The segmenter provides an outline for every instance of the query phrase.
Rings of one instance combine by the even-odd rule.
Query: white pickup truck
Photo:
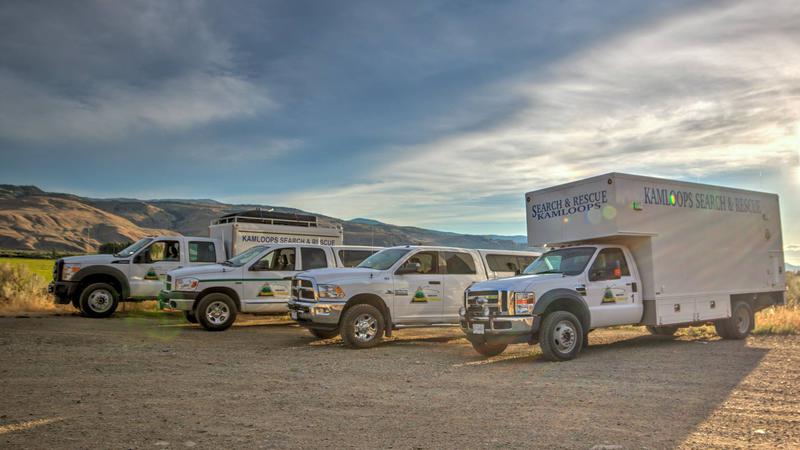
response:
[[[291,317],[319,338],[330,338],[340,334],[345,344],[352,348],[364,348],[376,345],[385,335],[390,336],[393,329],[416,326],[455,325],[459,323],[458,309],[463,303],[464,290],[473,283],[499,276],[512,276],[520,268],[528,265],[539,253],[498,250],[474,250],[458,248],[422,246],[403,246],[384,249],[365,260],[354,269],[324,269],[307,271],[293,278],[290,306]]]
[[[754,328],[754,312],[772,305],[785,303],[785,279],[778,195],[705,185],[614,173],[526,194],[529,245],[555,246],[526,269],[522,276],[473,284],[465,293],[465,306],[460,310],[462,328],[476,351],[487,356],[499,354],[511,343],[539,343],[546,359],[557,361],[572,359],[588,344],[588,333],[595,328],[623,325],[645,325],[652,334],[671,335],[681,326],[713,323],[721,338],[742,339]]]
[[[238,313],[273,314],[286,313],[290,292],[291,277],[302,271],[323,268],[339,268],[352,267],[378,251],[378,247],[352,246],[335,246],[304,244],[282,244],[278,245],[260,245],[251,247],[237,256],[219,264],[183,268],[172,271],[167,274],[163,289],[159,295],[159,301],[166,306],[183,311],[188,321],[201,324],[208,331],[221,331],[230,327],[234,322]]]
[[[225,250],[221,240],[198,237],[176,236],[157,236],[143,238],[115,255],[91,255],[60,258],[54,265],[54,277],[49,289],[58,304],[72,304],[88,317],[107,317],[114,313],[119,302],[155,299],[163,286],[166,273],[173,269],[225,261]]]

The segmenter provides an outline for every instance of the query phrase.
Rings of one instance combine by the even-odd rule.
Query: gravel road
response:
[[[316,341],[304,330],[289,323],[261,319],[240,322],[227,332],[210,333],[170,315],[144,317],[120,314],[111,319],[95,320],[71,315],[0,319],[0,448],[209,448],[221,446],[243,448],[665,448],[800,448],[800,337],[752,337],[745,341],[731,341],[652,337],[636,327],[592,332],[589,348],[571,363],[544,362],[537,347],[513,346],[500,356],[488,360],[478,356],[455,328],[405,330],[375,349],[356,351],[343,348],[339,340]]]

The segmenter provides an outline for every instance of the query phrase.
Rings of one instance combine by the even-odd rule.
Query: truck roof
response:
[[[501,253],[508,254],[523,254],[527,255],[534,254],[540,254],[540,252],[532,251],[509,250],[497,249],[475,249],[454,247],[421,245],[400,245],[386,248],[399,248],[422,249],[442,251],[464,251],[473,252],[471,251],[480,252]]]

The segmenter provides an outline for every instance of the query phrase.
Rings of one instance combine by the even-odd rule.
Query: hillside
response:
[[[69,194],[45,192],[34,186],[0,185],[0,248],[20,250],[55,250],[65,252],[87,252],[95,250],[101,243],[134,240],[146,235],[161,234],[207,235],[207,228],[212,219],[227,213],[259,207],[272,208],[279,212],[313,213],[291,208],[262,205],[240,205],[226,204],[211,200],[192,200],[170,199],[166,200],[110,199],[92,199]],[[355,219],[348,221],[316,214],[323,224],[343,226],[346,244],[363,245],[429,244],[479,248],[521,249],[525,247],[519,236],[493,236],[469,235],[387,224],[369,219]]]

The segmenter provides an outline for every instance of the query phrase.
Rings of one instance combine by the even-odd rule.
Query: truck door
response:
[[[153,242],[134,257],[131,264],[129,281],[131,290],[130,297],[145,298],[156,298],[163,285],[166,273],[171,270],[181,267],[181,250],[180,241],[176,239],[162,239]]]
[[[443,313],[442,299],[443,295],[443,277],[439,269],[439,253],[435,251],[420,251],[409,256],[396,272],[394,276],[394,298],[393,319],[399,323],[424,323],[439,322]]]
[[[286,246],[274,248],[249,266],[243,273],[242,288],[242,311],[253,313],[274,313],[286,310],[286,305],[290,297],[290,285],[291,281],[287,279],[298,272],[299,262],[297,257],[298,253],[298,248],[294,246]]]
[[[471,253],[463,252],[448,252],[440,252],[442,261],[444,290],[443,305],[443,321],[448,322],[457,323],[459,319],[458,312],[459,308],[463,305],[464,293],[467,288],[474,282],[484,280],[485,276],[479,276],[476,269],[477,263],[474,257]]]
[[[643,309],[641,298],[641,288],[636,278],[631,274],[630,265],[622,248],[606,248],[598,252],[587,273],[586,298],[590,311],[592,328],[619,325],[639,323],[642,317]]]

